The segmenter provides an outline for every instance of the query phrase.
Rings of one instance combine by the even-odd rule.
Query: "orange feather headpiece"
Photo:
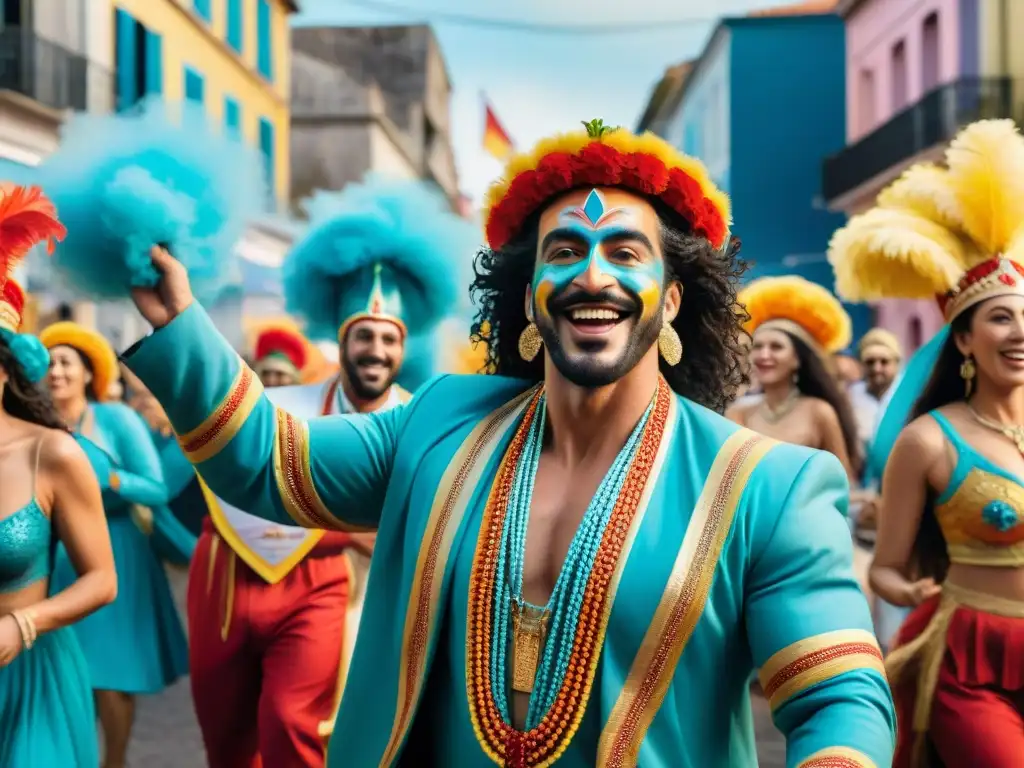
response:
[[[23,187],[0,182],[0,328],[16,333],[20,327],[25,303],[25,293],[12,277],[13,272],[34,246],[41,242],[47,242],[48,251],[52,253],[56,240],[61,240],[66,234],[66,229],[59,221],[54,207],[38,187]]]
[[[852,336],[851,319],[837,298],[825,288],[798,276],[763,277],[752,282],[739,292],[737,299],[750,316],[745,329],[752,334],[761,328],[775,328],[795,335],[817,352],[831,354],[842,350],[850,343]]]
[[[715,186],[703,164],[697,159],[684,155],[662,139],[649,133],[638,136],[622,129],[605,126],[600,119],[583,123],[585,129],[542,140],[531,152],[514,156],[508,163],[503,178],[492,186],[487,195],[485,218],[486,238],[491,249],[500,249],[516,236],[526,220],[550,199],[560,194],[584,187],[616,187],[658,200],[686,221],[692,233],[705,238],[716,248],[725,246],[731,223],[728,196]]]

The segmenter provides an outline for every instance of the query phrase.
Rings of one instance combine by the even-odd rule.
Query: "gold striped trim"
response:
[[[830,747],[817,752],[798,764],[796,768],[877,768],[876,764],[866,755],[854,749],[845,747]]]
[[[249,367],[239,360],[240,369],[226,395],[209,416],[196,428],[180,436],[178,442],[189,461],[195,465],[211,458],[221,451],[224,447],[240,430],[259,401],[263,393],[263,385]]]
[[[637,765],[640,746],[667,692],[680,657],[701,616],[724,543],[752,472],[776,442],[746,429],[740,429],[727,439],[717,454],[688,525],[664,592],[600,739],[597,763],[606,768],[618,768]]]
[[[400,747],[409,729],[424,682],[429,641],[436,622],[440,590],[455,534],[461,525],[470,500],[481,481],[483,473],[502,437],[521,414],[538,389],[534,387],[502,405],[477,424],[452,458],[443,475],[433,502],[419,551],[406,613],[398,674],[398,686],[395,716],[390,737],[380,762],[381,768],[386,768],[397,758]]]
[[[863,630],[837,630],[802,639],[778,651],[760,669],[759,678],[763,691],[773,710],[814,685],[858,669],[871,670],[885,678],[883,657],[875,636],[870,632]]]
[[[373,528],[348,524],[333,515],[318,494],[312,474],[311,464],[309,426],[307,422],[294,416],[279,408],[275,408],[276,420],[273,459],[274,476],[278,491],[286,512],[299,526],[307,528],[358,532],[373,531]]]

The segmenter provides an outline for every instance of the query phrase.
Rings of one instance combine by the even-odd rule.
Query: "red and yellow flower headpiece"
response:
[[[93,377],[91,385],[92,393],[97,401],[103,402],[109,399],[111,386],[119,377],[120,373],[116,355],[111,345],[99,332],[71,321],[61,321],[46,327],[38,336],[47,351],[59,346],[67,346],[76,350],[89,360]]]
[[[745,327],[752,334],[762,328],[776,328],[796,336],[818,353],[832,354],[843,349],[850,343],[852,335],[851,319],[838,300],[825,288],[798,276],[763,277],[752,282],[739,292],[737,302],[745,307],[750,318]]]
[[[837,291],[849,301],[869,301],[890,298],[936,298],[947,322],[984,300],[1007,294],[1024,295],[1024,181],[1024,141],[1013,120],[985,120],[966,126],[952,142],[945,153],[945,165],[923,164],[912,167],[879,195],[876,207],[852,219],[832,237],[828,256],[835,269]]]
[[[486,200],[485,227],[487,242],[492,249],[500,249],[516,236],[526,220],[545,203],[555,196],[578,188],[607,186],[620,188],[659,200],[688,223],[691,232],[709,240],[714,247],[721,248],[726,243],[731,222],[728,196],[713,184],[706,169],[699,160],[682,154],[662,139],[649,133],[638,136],[622,129],[605,126],[600,119],[583,124],[586,129],[541,140],[531,152],[514,156],[509,162],[502,179],[490,187]]]

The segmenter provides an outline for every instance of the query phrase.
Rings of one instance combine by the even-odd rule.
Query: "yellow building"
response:
[[[290,40],[288,15],[298,10],[295,0],[114,0],[114,57],[118,108],[126,108],[145,95],[160,95],[170,101],[188,99],[201,102],[214,120],[222,121],[227,130],[236,130],[263,153],[277,200],[287,201],[290,179],[289,144]]]

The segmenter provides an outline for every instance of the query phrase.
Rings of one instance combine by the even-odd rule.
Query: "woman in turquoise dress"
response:
[[[70,625],[115,599],[117,582],[108,533],[103,521],[101,492],[87,455],[68,433],[42,384],[48,365],[48,354],[38,339],[18,332],[25,299],[22,289],[8,276],[30,245],[62,230],[45,199],[36,191],[0,186],[0,243],[9,244],[12,226],[16,237],[29,234],[19,252],[0,251],[0,489],[0,671],[0,766],[7,768],[96,768],[99,762],[94,706],[86,661]],[[49,597],[54,545],[59,540],[74,561],[79,575]],[[23,216],[30,212],[32,225]]]
[[[104,735],[106,768],[120,768],[124,765],[133,721],[136,694],[156,694],[187,673],[187,642],[165,572],[148,533],[152,532],[154,517],[163,510],[168,498],[159,458],[147,428],[140,416],[124,404],[103,402],[118,374],[114,351],[101,335],[75,323],[61,322],[44,329],[40,337],[51,356],[49,384],[54,403],[68,425],[108,454],[112,467],[103,498],[120,588],[117,600],[74,628],[86,658]],[[73,566],[64,549],[58,548],[52,588],[59,589],[76,578]]]

